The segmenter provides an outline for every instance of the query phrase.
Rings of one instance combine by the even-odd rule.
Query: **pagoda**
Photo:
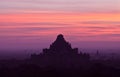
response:
[[[49,67],[47,66],[54,67],[61,67],[59,68],[63,67],[67,68],[74,67],[79,67],[80,65],[85,63],[88,62],[90,57],[89,54],[84,53],[80,52],[78,52],[78,48],[72,48],[70,43],[65,40],[63,35],[61,34],[59,34],[54,42],[51,44],[49,48],[44,48],[42,53],[38,54],[33,54],[31,55],[31,59],[33,62],[38,64],[43,67]]]

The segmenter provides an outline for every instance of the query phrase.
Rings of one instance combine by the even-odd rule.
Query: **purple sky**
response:
[[[119,48],[120,44],[120,0],[0,0],[0,50],[19,49],[33,49],[47,47],[55,40],[57,35],[61,33],[65,35],[65,37],[74,47],[85,48],[112,48],[116,49]]]

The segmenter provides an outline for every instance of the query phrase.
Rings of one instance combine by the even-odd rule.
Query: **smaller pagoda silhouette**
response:
[[[33,63],[37,63],[38,64],[42,67],[61,67],[59,68],[64,67],[68,68],[73,67],[79,67],[80,65],[84,65],[89,62],[90,57],[89,54],[80,52],[79,54],[78,49],[79,48],[72,48],[70,43],[65,40],[63,35],[61,34],[60,33],[57,37],[57,39],[51,44],[49,48],[47,48],[43,49],[43,52],[37,55],[38,54],[32,54],[31,57],[31,61],[32,59]]]

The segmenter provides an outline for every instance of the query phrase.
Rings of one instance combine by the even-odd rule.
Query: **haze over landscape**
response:
[[[24,50],[37,49],[41,49],[45,47],[48,47],[51,42],[55,39],[58,34],[64,34],[65,38],[72,43],[73,47],[83,48],[104,49],[119,49],[120,43],[120,1],[118,0],[33,0],[1,0],[0,3],[0,50],[7,50],[3,52],[6,53],[12,53],[12,50]],[[20,52],[15,51],[15,52],[20,53]]]

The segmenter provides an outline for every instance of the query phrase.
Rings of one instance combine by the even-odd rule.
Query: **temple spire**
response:
[[[64,36],[61,34],[60,33],[57,37],[56,41],[62,40],[60,41],[65,41]]]
[[[54,42],[51,44],[50,49],[50,50],[63,51],[70,51],[72,49],[70,43],[69,43],[65,40],[63,35],[61,34],[59,34]]]

